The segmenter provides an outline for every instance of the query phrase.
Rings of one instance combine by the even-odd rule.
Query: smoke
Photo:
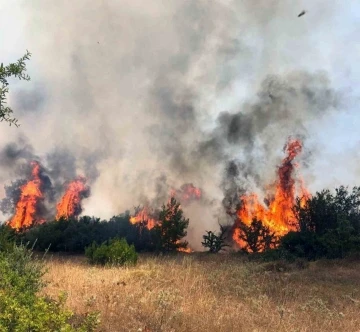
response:
[[[21,166],[29,159],[40,159],[51,179],[55,200],[62,194],[64,183],[80,175],[86,176],[92,195],[84,201],[84,214],[108,218],[140,204],[150,203],[159,206],[168,198],[170,188],[179,188],[185,183],[192,183],[203,190],[206,199],[184,208],[197,243],[204,230],[216,230],[218,219],[225,219],[223,203],[227,206],[242,191],[260,189],[274,178],[275,170],[283,155],[281,150],[289,135],[304,138],[304,158],[301,162],[309,179],[318,178],[318,186],[330,184],[313,165],[331,154],[331,147],[323,140],[326,149],[318,148],[317,137],[339,122],[339,110],[344,109],[344,93],[348,87],[345,78],[356,83],[357,73],[351,66],[356,61],[346,49],[352,29],[338,20],[352,22],[354,9],[338,1],[278,1],[272,0],[250,1],[154,1],[147,3],[138,0],[55,2],[13,0],[15,4],[5,8],[3,16],[22,15],[24,28],[14,39],[18,41],[12,48],[10,61],[14,61],[27,47],[33,54],[28,69],[33,81],[14,85],[9,101],[20,119],[21,127],[17,129],[3,125],[1,133],[0,182],[6,184],[22,176]],[[340,44],[347,60],[340,62]],[[309,12],[297,19],[297,14],[305,8]]]

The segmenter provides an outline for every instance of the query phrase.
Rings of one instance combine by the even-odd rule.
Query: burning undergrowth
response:
[[[234,184],[224,200],[224,208],[231,221],[231,238],[238,247],[243,247],[244,244],[240,236],[242,225],[250,226],[253,220],[261,221],[272,232],[279,237],[294,229],[295,217],[293,210],[296,197],[300,196],[304,202],[311,196],[305,188],[304,183],[297,171],[300,166],[294,161],[302,151],[304,145],[300,139],[289,139],[284,148],[285,155],[276,172],[277,180],[264,188],[263,195],[250,192]],[[90,196],[90,187],[85,177],[78,176],[71,180],[64,181],[64,177],[54,177],[55,174],[64,174],[55,168],[47,170],[39,161],[31,161],[26,171],[27,175],[26,179],[20,179],[5,188],[7,196],[0,204],[2,212],[13,215],[8,222],[10,226],[16,229],[25,228],[51,220],[78,218],[82,212],[82,201]],[[166,185],[166,180],[162,179],[162,191],[167,188],[167,200],[174,198],[185,208],[196,203],[209,203],[204,195],[203,190],[190,183],[183,184],[177,189]],[[139,225],[150,230],[161,224],[159,220],[159,198],[136,208],[130,219],[130,223]],[[226,174],[235,178],[240,175],[239,164],[232,160],[229,164]],[[19,168],[24,169],[24,164]],[[75,174],[72,170],[71,175]]]

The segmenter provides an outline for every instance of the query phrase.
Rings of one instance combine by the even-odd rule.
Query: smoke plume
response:
[[[235,203],[240,193],[250,190],[260,190],[274,178],[277,166],[283,157],[282,148],[289,136],[301,138],[305,144],[301,162],[308,179],[318,178],[316,185],[320,187],[335,183],[334,179],[326,179],[315,166],[333,152],[325,140],[318,142],[319,135],[339,121],[340,114],[351,111],[344,99],[349,97],[343,73],[354,61],[346,47],[351,29],[336,20],[339,15],[351,22],[353,10],[336,1],[281,1],[271,0],[251,1],[156,1],[146,2],[137,0],[56,2],[35,0],[26,3],[14,0],[13,7],[7,7],[6,15],[22,14],[25,18],[16,51],[18,58],[27,47],[33,54],[28,69],[33,81],[15,85],[9,99],[21,123],[19,130],[2,124],[0,151],[0,180],[5,186],[20,178],[26,178],[26,166],[30,160],[39,160],[51,179],[55,201],[64,193],[64,184],[78,176],[84,176],[91,188],[91,196],[84,201],[83,214],[108,218],[140,204],[150,204],[158,207],[168,199],[170,190],[190,183],[203,191],[203,200],[195,200],[183,209],[190,220],[189,240],[195,250],[205,230],[216,230],[218,221],[226,219],[225,209]],[[338,62],[339,45],[344,45],[341,54],[348,54],[348,62]],[[306,6],[307,14],[300,18],[296,17]],[[357,169],[345,181],[356,179]],[[347,75],[353,80],[357,79],[355,73]],[[11,197],[18,195],[15,186]]]

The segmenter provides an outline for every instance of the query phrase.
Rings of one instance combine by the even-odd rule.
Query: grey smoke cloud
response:
[[[150,1],[129,0],[113,1],[29,1],[13,0],[11,5],[5,7],[1,15],[23,17],[21,31],[14,29],[16,36],[3,36],[11,51],[1,49],[11,61],[15,59],[27,48],[34,54],[28,68],[33,81],[29,83],[39,90],[33,93],[12,92],[9,102],[19,113],[21,129],[2,127],[0,149],[17,141],[20,134],[26,137],[25,143],[46,165],[55,187],[67,178],[83,174],[90,180],[92,195],[84,203],[84,213],[108,218],[145,201],[157,203],[165,197],[168,189],[190,183],[202,188],[211,204],[188,208],[188,215],[197,229],[194,241],[199,242],[199,234],[216,227],[224,196],[228,191],[253,189],[270,182],[282,155],[281,149],[289,135],[300,135],[306,139],[305,146],[312,151],[316,148],[319,135],[336,126],[341,116],[339,101],[349,81],[355,86],[360,73],[354,64],[357,60],[349,42],[358,38],[351,26],[356,11],[339,1],[230,1]],[[332,150],[328,147],[311,156],[306,170],[309,179],[318,178],[318,185],[331,183],[314,167],[319,159],[326,159]],[[10,168],[1,166],[0,179],[4,182],[17,178]],[[302,18],[296,17],[303,8],[309,11]],[[346,136],[346,131],[339,128],[338,133]],[[350,180],[357,177],[355,169]]]

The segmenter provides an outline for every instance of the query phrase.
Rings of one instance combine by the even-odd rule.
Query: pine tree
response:
[[[162,206],[162,210],[160,211],[159,218],[160,223],[153,228],[153,232],[155,236],[155,245],[158,250],[163,251],[173,251],[177,250],[181,248],[186,248],[188,244],[186,241],[181,242],[181,239],[187,235],[187,228],[189,223],[189,219],[187,219],[183,216],[183,212],[180,206],[176,199],[172,197],[167,204]]]

